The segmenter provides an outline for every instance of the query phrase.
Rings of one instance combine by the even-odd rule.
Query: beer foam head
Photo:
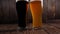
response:
[[[16,2],[19,1],[21,0],[16,0]]]
[[[35,1],[42,1],[40,0],[30,0],[30,2]]]
[[[24,0],[28,2],[30,1],[28,0]]]
[[[43,7],[43,0],[30,0],[30,2],[36,1],[40,1],[41,3],[42,9]]]
[[[16,2],[19,1],[25,1],[29,2],[29,0],[16,0]]]

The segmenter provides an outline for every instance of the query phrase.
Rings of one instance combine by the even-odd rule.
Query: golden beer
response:
[[[33,28],[37,27],[41,27],[42,25],[42,10],[41,1],[33,1],[31,2],[30,3],[30,7],[32,15],[33,21]]]

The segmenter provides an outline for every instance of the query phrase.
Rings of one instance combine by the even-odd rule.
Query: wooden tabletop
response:
[[[43,23],[43,27],[38,29],[33,29],[32,27],[32,23],[27,24],[28,29],[27,30],[21,31],[17,30],[18,24],[0,24],[0,34],[60,34],[60,21],[50,21],[46,23]],[[53,23],[54,22],[56,23]]]
[[[26,26],[29,28],[31,28],[23,31],[21,31],[17,30],[18,24],[1,24],[0,27],[0,34],[60,34],[60,23],[43,23],[43,27],[38,29],[32,29],[32,24],[31,23]]]

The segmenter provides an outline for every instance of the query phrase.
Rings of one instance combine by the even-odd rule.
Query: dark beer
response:
[[[17,1],[16,3],[16,7],[18,18],[18,26],[21,27],[25,28],[26,26],[25,18],[27,9],[27,6],[28,2],[26,1]]]

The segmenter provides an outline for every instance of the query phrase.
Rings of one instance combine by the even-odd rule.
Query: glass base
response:
[[[37,30],[43,29],[43,27],[32,27],[32,29]]]

